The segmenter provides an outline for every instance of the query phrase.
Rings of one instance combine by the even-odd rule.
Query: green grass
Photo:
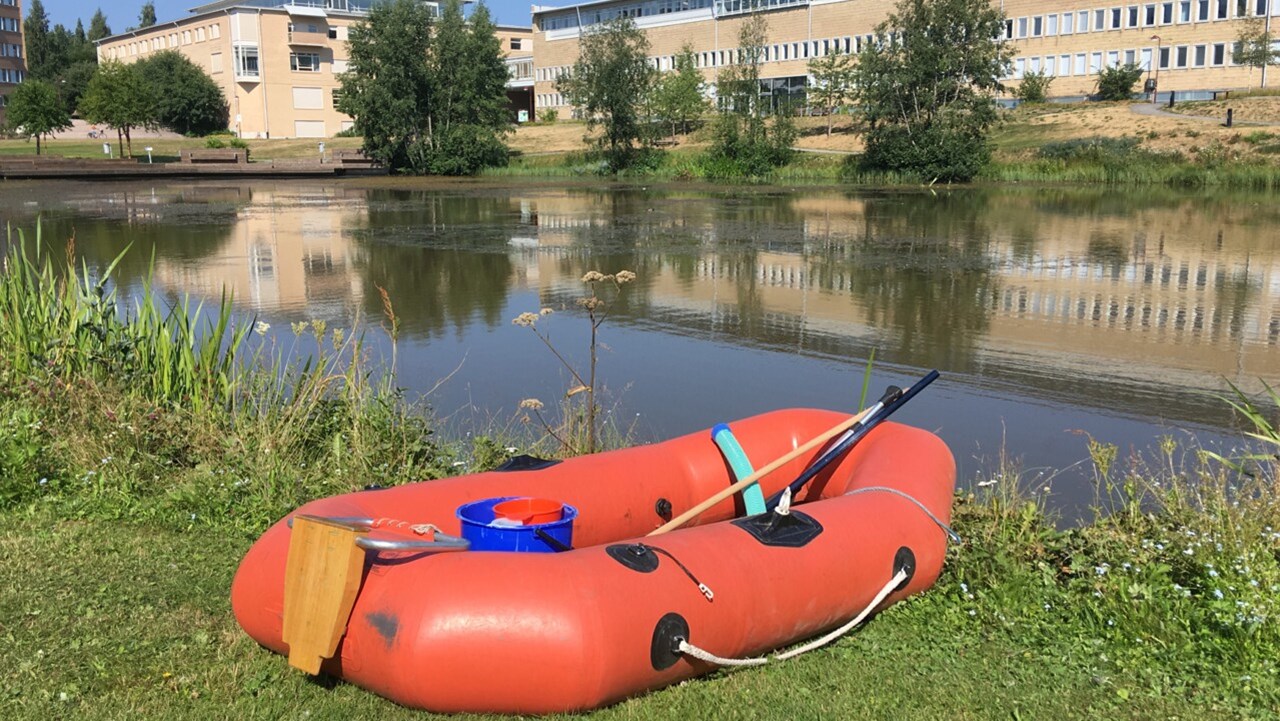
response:
[[[1099,631],[1106,623],[1082,620],[1092,610],[1110,612],[1087,592],[1073,591],[1046,562],[1059,547],[1081,547],[1078,535],[1052,531],[1034,509],[987,500],[962,500],[957,526],[968,544],[953,555],[937,588],[890,608],[858,632],[821,651],[773,667],[721,673],[636,698],[591,715],[595,718],[923,718],[992,719],[1027,718],[1267,718],[1278,697],[1273,657],[1229,658],[1211,669],[1197,665],[1196,648],[1183,646],[1185,634],[1173,627],[1158,636],[1136,626]],[[55,504],[37,504],[0,513],[0,581],[8,591],[0,598],[0,690],[9,718],[434,718],[398,707],[354,686],[309,680],[238,631],[229,609],[228,590],[235,567],[250,540],[224,528],[189,528],[121,521],[64,519]],[[1263,668],[1242,681],[1250,661]],[[1177,626],[1183,619],[1156,611]],[[1082,574],[1093,584],[1093,565]],[[1130,605],[1129,595],[1110,603]],[[1119,562],[1110,572],[1123,576]]]

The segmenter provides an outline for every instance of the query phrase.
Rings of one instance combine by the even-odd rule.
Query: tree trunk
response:
[[[127,125],[124,129],[124,134],[127,148],[128,152],[128,157],[132,158],[131,133],[131,127]]]
[[[827,120],[826,135],[829,140],[832,132],[832,122],[833,108],[828,108],[827,115]]]
[[[117,128],[118,140],[118,153],[120,157],[124,157],[124,148],[123,133],[121,128]]]
[[[37,133],[36,135],[37,147],[37,156],[41,155],[41,134]]]

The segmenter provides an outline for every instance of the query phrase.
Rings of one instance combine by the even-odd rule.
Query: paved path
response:
[[[1168,111],[1162,104],[1142,103],[1134,103],[1129,106],[1131,112],[1138,115],[1215,123],[1221,125],[1225,124],[1225,116],[1208,116],[1177,113]],[[1273,122],[1251,121],[1234,119],[1233,126],[1248,126],[1267,127],[1280,126],[1280,123]]]

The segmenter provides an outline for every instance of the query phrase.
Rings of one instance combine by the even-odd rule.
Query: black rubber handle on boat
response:
[[[552,536],[544,530],[540,528],[534,531],[535,536],[550,546],[556,553],[565,552],[573,550],[570,546],[565,544]]]
[[[899,394],[876,412],[851,429],[851,433],[821,456],[801,473],[799,477],[788,485],[793,498],[808,482],[828,465],[851,448],[876,426],[939,377],[938,370],[932,370],[909,388]],[[767,512],[776,508],[785,490],[779,492],[768,499],[766,503]]]

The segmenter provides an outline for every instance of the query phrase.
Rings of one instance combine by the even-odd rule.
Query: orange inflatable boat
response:
[[[319,651],[315,667],[404,705],[444,712],[548,713],[591,709],[714,670],[737,656],[761,664],[761,654],[837,629],[857,616],[924,590],[937,580],[944,558],[955,476],[954,457],[931,432],[886,422],[814,477],[786,510],[745,517],[740,495],[714,505],[686,528],[645,538],[667,521],[734,483],[734,474],[709,433],[557,462],[517,462],[504,470],[332,497],[311,502],[268,530],[246,555],[233,581],[232,600],[237,621],[260,645],[289,655],[286,603],[305,603],[322,572],[296,572],[289,559],[295,519],[360,519],[362,548],[350,557],[355,570],[333,628],[336,651]],[[497,526],[520,525],[519,515],[550,511],[542,520],[571,517],[571,537],[546,540],[561,553],[489,551],[435,552],[465,545],[457,509],[475,502],[509,497],[553,499],[565,508],[523,508]],[[841,414],[816,410],[781,410],[734,422],[731,431],[751,461],[761,465],[795,450],[842,420]],[[819,448],[788,461],[759,480],[765,496],[780,492],[819,456]],[[402,523],[433,523],[435,548],[393,530]],[[297,589],[286,599],[286,568]]]

